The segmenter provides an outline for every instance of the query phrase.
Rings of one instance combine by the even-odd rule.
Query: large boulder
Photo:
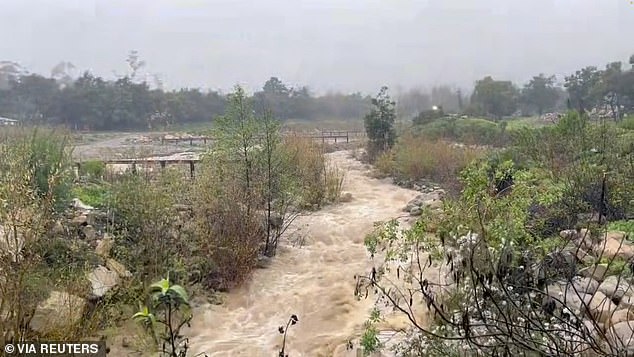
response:
[[[621,309],[614,312],[611,317],[610,322],[610,326],[616,325],[617,324],[621,322],[627,321],[634,320],[634,310],[627,308],[625,309]]]
[[[88,273],[87,278],[91,284],[93,296],[99,298],[103,297],[106,293],[118,285],[119,281],[120,281],[119,274],[103,266],[99,266],[92,271],[93,272]]]
[[[48,299],[38,305],[30,322],[30,328],[35,331],[41,334],[47,334],[68,329],[77,324],[82,318],[87,303],[85,299],[70,294],[65,292],[52,291]]]
[[[554,300],[556,307],[561,308],[566,307],[577,315],[580,315],[584,310],[583,306],[588,305],[592,298],[592,294],[586,294],[579,290],[575,291],[570,285],[563,282],[557,282],[547,286],[545,292],[549,296]]]
[[[569,289],[571,289],[575,292],[589,294],[593,294],[597,291],[599,287],[599,283],[595,280],[591,278],[587,277],[581,277],[577,276],[572,279],[570,283]]]
[[[594,246],[595,254],[604,256],[609,259],[613,259],[617,257],[628,260],[634,257],[634,246],[628,241],[624,239],[626,235],[624,232],[612,231],[606,234],[603,240]]]
[[[632,288],[622,277],[618,276],[607,276],[597,289],[613,300],[620,301],[625,295],[632,296],[634,292]]]
[[[611,299],[601,292],[597,291],[592,297],[587,306],[589,314],[598,322],[605,324],[609,323],[611,315],[617,310],[617,305],[614,304]]]
[[[634,353],[634,321],[625,321],[614,324],[609,331],[608,337],[611,345],[616,347],[623,353],[618,355],[630,355]]]
[[[595,264],[597,265],[590,266],[579,270],[579,275],[586,277],[592,278],[594,280],[599,281],[603,281],[607,274],[608,270],[608,264]]]

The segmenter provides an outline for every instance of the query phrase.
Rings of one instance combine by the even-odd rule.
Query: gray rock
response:
[[[608,268],[607,264],[598,264],[596,265],[587,267],[579,270],[579,275],[586,277],[589,277],[599,282],[603,281],[607,274]]]
[[[38,305],[30,322],[30,328],[34,331],[44,335],[55,332],[66,330],[77,324],[82,318],[87,302],[81,298],[64,292],[52,291],[48,299]]]
[[[595,319],[595,320],[604,324],[609,323],[611,315],[617,310],[617,306],[613,303],[611,299],[601,292],[597,291],[592,297],[588,305],[588,311]]]
[[[560,308],[566,307],[572,311],[578,316],[584,311],[584,306],[588,304],[592,299],[592,295],[583,293],[583,292],[574,290],[564,282],[558,282],[548,285],[545,290],[545,293],[549,296],[554,299],[556,306]]]
[[[621,277],[617,276],[607,276],[597,289],[603,293],[607,296],[612,299],[620,300],[626,295],[630,296],[634,295],[632,288],[629,283]]]
[[[578,276],[573,278],[569,284],[571,288],[580,293],[591,294],[595,293],[599,287],[599,283],[595,280],[591,278],[587,277],[580,277]]]
[[[628,355],[634,353],[634,321],[626,321],[617,323],[612,326],[609,331],[608,337],[612,345],[620,349]]]
[[[102,257],[107,258],[110,256],[110,252],[114,244],[114,241],[110,235],[106,233],[102,239],[98,241],[97,246],[95,250],[96,254]]]
[[[598,255],[602,255],[608,259],[612,259],[617,257],[628,260],[634,257],[634,246],[629,241],[625,240],[626,233],[617,231],[611,231],[606,234],[602,241],[594,246],[594,252]]]
[[[613,326],[621,322],[627,321],[634,320],[634,310],[625,308],[627,309],[622,309],[615,311],[612,315],[610,319],[610,326]]]
[[[561,238],[568,240],[572,240],[578,237],[578,232],[575,230],[564,230],[559,233],[559,234]]]
[[[419,207],[414,207],[409,211],[411,216],[420,216],[422,213],[422,209]]]
[[[111,271],[115,272],[120,278],[131,278],[132,276],[131,272],[127,270],[125,266],[117,261],[111,258],[106,260],[106,267]]]
[[[100,267],[95,268],[92,272],[88,273],[87,278],[90,282],[92,287],[92,295],[99,298],[102,297],[109,291],[118,285],[119,281],[119,275],[115,272],[110,270],[103,266],[98,266]]]

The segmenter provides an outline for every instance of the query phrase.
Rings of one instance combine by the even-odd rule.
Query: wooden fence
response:
[[[310,133],[306,133],[286,132],[281,135],[286,136],[294,136],[307,138],[320,139],[324,143],[328,140],[332,140],[336,143],[345,139],[346,144],[350,142],[351,138],[360,138],[365,136],[365,132],[361,131],[344,131],[322,130],[320,134]],[[193,136],[189,137],[161,137],[161,144],[188,142],[191,146],[196,142],[201,142],[206,146],[208,142],[211,143],[216,140],[209,136]]]
[[[193,179],[195,176],[195,165],[202,160],[198,158],[194,159],[160,159],[123,159],[101,160],[104,165],[121,164],[130,165],[132,173],[137,174],[137,165],[144,165],[159,164],[162,170],[168,165],[178,164],[183,165],[181,164],[189,165],[190,177]],[[77,173],[81,172],[81,162],[76,162],[75,165]]]
[[[141,158],[137,159],[115,159],[101,160],[102,164],[109,165],[119,164],[130,165],[132,173],[137,173],[137,165],[144,165],[159,164],[162,170],[168,165],[189,165],[190,176],[193,180],[195,176],[195,165],[201,161],[201,158],[183,159],[165,159],[161,158],[151,159],[146,159]],[[332,140],[336,143],[340,140],[349,143],[352,138],[360,138],[365,136],[365,132],[361,131],[346,131],[322,130],[320,134],[308,133],[286,132],[281,135],[288,136],[295,136],[309,138],[320,139],[324,144],[326,140]],[[192,146],[196,141],[201,141],[205,144],[213,142],[214,138],[206,136],[195,136],[197,137],[169,138],[161,137],[161,144],[172,142],[189,142]],[[81,171],[81,162],[76,162],[75,164],[78,175]]]

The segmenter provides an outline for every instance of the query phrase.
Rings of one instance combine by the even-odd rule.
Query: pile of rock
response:
[[[424,180],[395,179],[394,180],[394,184],[405,188],[410,189],[424,193],[431,193],[435,191],[443,191],[444,196],[444,192],[441,187],[431,182]]]
[[[86,272],[86,281],[90,284],[91,288],[87,296],[77,296],[64,291],[52,291],[46,300],[38,304],[30,324],[32,330],[44,334],[62,330],[73,326],[79,322],[87,308],[88,302],[98,300],[104,297],[106,293],[114,289],[125,279],[130,279],[132,275],[125,266],[111,257],[110,253],[116,241],[110,234],[103,232],[107,219],[106,214],[86,204],[75,198],[72,203],[72,209],[68,212],[64,223],[59,222],[54,225],[52,233],[62,239],[69,239],[68,237],[77,237],[82,246],[94,248],[93,255],[97,257],[98,263]]]
[[[561,119],[562,115],[563,114],[557,113],[546,113],[541,116],[540,119],[542,122],[551,123],[556,123]]]
[[[626,350],[628,355],[634,353],[634,288],[631,274],[624,274],[612,275],[608,263],[600,263],[600,259],[615,264],[612,260],[617,259],[630,263],[634,257],[634,245],[628,241],[625,232],[611,231],[598,237],[593,236],[587,229],[578,230],[566,230],[559,233],[561,237],[568,240],[572,243],[565,251],[576,257],[576,262],[585,266],[570,280],[551,283],[543,290],[562,311],[568,310],[578,316],[584,316],[586,326],[595,326],[589,331],[595,331],[596,338],[600,335],[606,336],[610,345]],[[624,268],[627,272],[629,267]]]
[[[404,212],[408,212],[412,216],[417,216],[421,215],[423,211],[427,208],[431,209],[432,211],[436,210],[440,210],[443,208],[443,204],[442,199],[445,195],[445,191],[439,188],[435,188],[428,192],[420,194],[409,202],[403,209]]]

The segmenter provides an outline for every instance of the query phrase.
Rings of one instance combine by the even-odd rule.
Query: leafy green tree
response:
[[[575,72],[575,74],[565,77],[565,88],[567,89],[569,96],[571,109],[576,109],[582,113],[587,109],[594,107],[599,101],[596,89],[601,77],[601,73],[595,66],[589,66]]]
[[[535,111],[540,116],[546,111],[553,110],[559,99],[559,95],[560,93],[555,86],[555,76],[546,77],[544,74],[540,74],[532,78],[524,87],[521,94],[522,101]]]
[[[376,97],[372,99],[373,108],[364,118],[365,129],[368,137],[368,153],[371,160],[374,160],[381,152],[385,152],[391,148],[395,143],[396,135],[394,124],[396,116],[395,102],[392,101],[388,93],[388,87],[383,86]]]
[[[484,115],[489,115],[494,117],[499,120],[504,116],[511,115],[517,110],[518,104],[518,91],[512,82],[495,80],[492,77],[488,76],[483,79],[477,81],[472,95],[471,102],[476,107],[476,111]]]
[[[214,135],[218,141],[217,150],[219,154],[227,158],[229,163],[235,163],[240,166],[239,173],[239,179],[241,182],[241,191],[245,202],[247,206],[247,215],[250,214],[253,204],[252,198],[254,182],[254,162],[257,154],[254,149],[259,142],[260,124],[256,118],[250,98],[248,98],[243,88],[236,85],[234,92],[229,95],[229,101],[227,110],[225,115],[218,117],[214,124]]]
[[[598,95],[602,100],[602,103],[609,107],[615,121],[619,121],[623,116],[621,108],[627,94],[628,88],[627,78],[622,69],[622,62],[612,62],[607,65],[605,70],[601,72],[601,79],[597,84],[595,90]]]

